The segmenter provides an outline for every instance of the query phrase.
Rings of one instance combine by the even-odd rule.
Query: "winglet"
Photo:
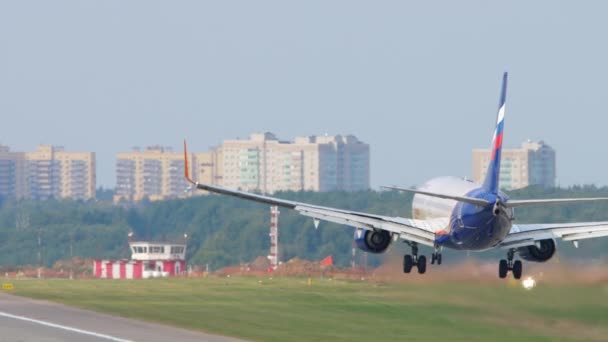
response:
[[[184,139],[184,173],[185,177],[189,182],[194,184],[194,183],[190,177],[189,174],[189,168],[188,161],[187,146],[186,139]]]
[[[501,93],[497,118],[497,122],[492,141],[491,152],[491,159],[483,185],[484,190],[493,193],[498,193],[499,187],[499,178],[501,159],[504,123],[506,96],[508,74],[506,71],[503,76]]]

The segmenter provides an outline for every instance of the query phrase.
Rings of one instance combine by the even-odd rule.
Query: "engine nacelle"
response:
[[[354,239],[359,249],[367,252],[376,254],[385,252],[391,243],[392,241],[392,236],[390,232],[383,230],[373,230],[356,229]]]
[[[539,240],[539,247],[535,245],[531,246],[521,247],[517,249],[517,251],[521,258],[527,261],[538,262],[544,262],[548,260],[555,254],[556,248],[555,241],[552,239]]]

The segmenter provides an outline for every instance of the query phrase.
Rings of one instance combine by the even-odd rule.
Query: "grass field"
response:
[[[93,310],[258,341],[405,341],[409,340],[504,341],[523,340],[546,341],[565,340],[608,341],[608,285],[539,286],[528,292],[512,282],[481,284],[459,282],[418,284],[382,283],[367,281],[343,281],[315,278],[309,287],[306,278],[274,278],[232,277],[228,278],[165,279],[133,281],[105,280],[23,280],[14,282],[14,294],[54,301]]]

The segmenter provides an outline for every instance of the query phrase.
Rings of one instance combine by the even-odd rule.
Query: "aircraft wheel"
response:
[[[418,273],[420,274],[424,274],[426,271],[426,257],[423,255],[422,255],[418,257],[417,263]]]
[[[437,264],[440,265],[442,264],[442,255],[440,252],[437,256]]]
[[[520,260],[516,260],[513,264],[512,272],[515,279],[520,279],[522,275],[523,268],[522,263]]]
[[[507,260],[503,259],[501,259],[499,263],[499,277],[502,278],[506,278],[508,271],[508,265]]]
[[[406,255],[404,256],[403,265],[403,272],[406,273],[410,273],[413,266],[413,259],[411,255]]]

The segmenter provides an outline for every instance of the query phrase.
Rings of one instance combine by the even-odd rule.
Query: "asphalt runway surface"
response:
[[[119,342],[128,341],[196,341],[219,342],[237,342],[242,340],[192,331],[129,319],[94,312],[70,307],[60,304],[50,302],[19,297],[0,292],[0,342],[23,342],[38,341],[42,342],[71,341],[115,341]]]

